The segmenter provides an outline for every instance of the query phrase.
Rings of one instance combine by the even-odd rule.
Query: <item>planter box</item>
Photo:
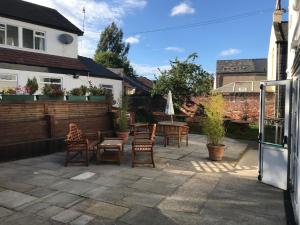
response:
[[[74,101],[79,102],[86,101],[86,96],[75,96],[69,95],[68,97],[67,95],[67,100],[70,101]]]
[[[106,96],[88,96],[88,100],[91,101],[102,101],[106,100]]]
[[[64,100],[64,96],[53,96],[41,95],[37,95],[37,99],[40,101],[62,101]]]
[[[30,101],[34,101],[34,95],[2,95],[2,101],[9,102],[19,102]]]

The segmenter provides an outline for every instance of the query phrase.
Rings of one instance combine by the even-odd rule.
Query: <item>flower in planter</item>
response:
[[[39,88],[38,83],[36,77],[32,78],[34,79],[29,79],[28,77],[27,83],[25,87],[26,87],[27,93],[30,93],[28,94],[33,95],[38,89]]]
[[[16,89],[10,88],[6,88],[2,90],[4,91],[1,92],[1,94],[6,95],[15,95],[16,93]]]
[[[82,85],[78,88],[75,88],[70,91],[69,94],[75,96],[85,96],[87,92],[87,88],[88,89],[86,86]]]
[[[93,85],[91,81],[89,81],[89,86],[88,91],[90,95],[95,96],[101,96],[106,95],[106,89],[102,88],[104,87],[98,86],[100,87],[94,86]]]

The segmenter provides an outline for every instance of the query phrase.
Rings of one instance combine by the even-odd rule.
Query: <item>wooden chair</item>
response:
[[[164,144],[165,148],[167,144],[168,146],[171,139],[176,141],[178,145],[178,147],[181,147],[181,143],[183,138],[185,138],[186,144],[187,147],[188,145],[188,139],[189,127],[187,126],[165,126]]]
[[[150,125],[150,131],[152,132],[146,133],[148,132],[138,133],[134,133],[136,134],[134,137],[132,144],[132,167],[134,167],[136,163],[137,164],[152,164],[154,169],[155,167],[155,166],[153,154],[153,149],[155,141],[156,128],[156,124],[152,124],[154,125]],[[137,153],[150,153],[151,159],[150,161],[139,161],[136,159]],[[142,137],[139,135],[143,134],[143,138],[139,138]],[[145,138],[145,134],[146,136],[148,138]]]
[[[66,155],[65,166],[68,166],[68,163],[84,163],[87,167],[89,163],[89,152],[92,152],[91,151],[95,153],[97,146],[100,143],[101,139],[101,135],[99,131],[97,134],[84,134],[80,128],[74,123],[70,123],[69,126],[69,130],[65,140],[66,144]],[[81,155],[82,160],[71,160],[74,159],[77,155]],[[85,157],[83,159],[83,155],[84,153]]]

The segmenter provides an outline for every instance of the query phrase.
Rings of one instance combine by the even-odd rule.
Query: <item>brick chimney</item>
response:
[[[275,12],[274,10],[273,17],[273,22],[280,23],[282,22],[282,16],[284,12],[284,11],[281,6],[281,0],[277,0],[276,5]]]

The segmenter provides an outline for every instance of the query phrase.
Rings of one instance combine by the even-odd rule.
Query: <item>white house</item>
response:
[[[25,86],[28,78],[36,77],[39,83],[40,91],[44,84],[54,83],[61,85],[62,89],[68,91],[81,85],[89,86],[89,80],[94,85],[101,85],[105,88],[111,89],[116,100],[119,99],[122,93],[122,78],[118,75],[100,65],[95,63],[92,59],[78,56],[78,37],[83,35],[83,32],[69,21],[56,10],[27,2],[19,0],[1,0],[0,15],[0,91],[5,87],[10,87]]]

